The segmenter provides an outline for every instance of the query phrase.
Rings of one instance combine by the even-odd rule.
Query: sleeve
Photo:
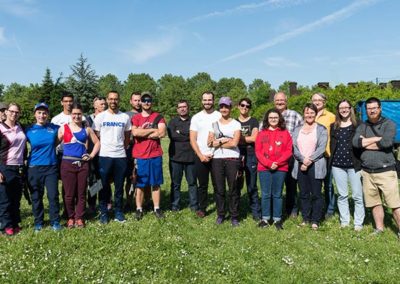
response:
[[[127,114],[128,119],[126,120],[125,129],[123,130],[128,131],[132,130],[131,129],[131,124],[132,126],[131,121],[128,115]]]
[[[100,131],[101,125],[101,120],[102,116],[101,115],[97,115],[94,120],[93,123],[93,130],[98,131]]]
[[[189,130],[192,131],[198,131],[198,129],[196,121],[196,116],[192,117]]]
[[[139,117],[138,115],[134,115],[131,119],[131,128],[132,126],[139,127]]]
[[[389,149],[393,147],[394,141],[396,134],[396,127],[394,123],[390,120],[387,120],[387,123],[383,126],[385,126],[383,130],[382,137],[382,139],[378,142],[376,143],[378,147],[378,148],[383,150],[385,149]]]
[[[284,131],[285,135],[285,149],[283,149],[282,154],[278,160],[277,161],[278,165],[281,166],[287,164],[292,155],[292,150],[293,146],[292,139],[288,131],[286,130]]]
[[[352,144],[354,148],[358,149],[362,149],[362,139],[359,137],[362,135],[362,131],[363,127],[365,130],[365,125],[366,124],[362,123],[356,128],[354,135],[352,139]],[[365,133],[364,134],[365,136]]]
[[[189,134],[184,132],[184,130],[183,129],[179,129],[177,122],[178,121],[174,119],[170,121],[170,122],[167,129],[168,129],[168,134],[170,138],[172,141],[183,142],[188,142],[189,140]],[[177,132],[178,131],[180,132]]]
[[[272,161],[267,158],[264,154],[264,150],[265,148],[263,143],[262,142],[262,138],[266,135],[264,131],[260,132],[256,139],[255,144],[255,151],[256,157],[259,163],[263,165],[264,167],[269,168],[271,167],[272,163]]]
[[[301,153],[298,147],[297,138],[298,137],[301,126],[298,126],[295,130],[293,134],[292,142],[293,146],[293,155],[295,159],[301,163],[303,162],[304,158],[304,157]]]
[[[316,149],[312,155],[311,154],[310,159],[314,162],[324,157],[324,154],[325,152],[328,139],[328,132],[326,128],[322,125],[317,125],[318,129],[317,130],[317,142]]]

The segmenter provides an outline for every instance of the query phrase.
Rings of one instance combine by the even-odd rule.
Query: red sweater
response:
[[[288,172],[288,162],[292,155],[292,139],[288,131],[277,128],[276,130],[265,129],[259,132],[255,142],[255,149],[256,155],[258,162],[257,170],[260,171],[270,170],[270,168],[273,162],[277,162],[278,166],[277,170]]]

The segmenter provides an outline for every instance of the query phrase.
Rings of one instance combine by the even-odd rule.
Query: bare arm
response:
[[[166,135],[166,127],[165,123],[159,123],[158,125],[158,129],[155,130],[158,130],[148,136],[148,138],[155,139],[160,139],[165,137]]]
[[[197,131],[191,130],[190,131],[190,142],[191,146],[195,153],[199,158],[201,162],[208,162],[213,157],[206,155],[208,156],[203,155],[200,150],[197,143]]]
[[[157,131],[157,129],[152,128],[146,129],[138,128],[137,126],[133,126],[132,124],[132,135],[135,137],[147,137]]]

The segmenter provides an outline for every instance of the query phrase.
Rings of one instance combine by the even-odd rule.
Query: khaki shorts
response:
[[[390,171],[379,173],[368,173],[362,170],[361,172],[362,178],[364,198],[366,207],[373,207],[378,205],[382,205],[382,201],[381,197],[380,192],[382,193],[386,204],[389,208],[400,208],[400,197],[398,185],[398,180],[397,176],[396,171]]]

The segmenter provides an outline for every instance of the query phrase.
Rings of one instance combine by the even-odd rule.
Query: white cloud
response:
[[[37,1],[31,0],[0,0],[0,11],[2,11],[9,14],[20,17],[24,17],[29,16],[39,11],[38,10],[35,6],[35,2]]]
[[[179,38],[174,35],[167,35],[160,38],[151,39],[143,40],[135,44],[133,48],[123,51],[134,63],[142,64],[156,57],[158,57],[171,51],[179,42]]]
[[[5,28],[4,27],[0,27],[0,46],[6,44],[8,41],[6,37],[4,32],[5,30]]]
[[[283,57],[270,57],[266,59],[265,58],[264,62],[267,66],[274,67],[300,67],[300,64],[297,63],[289,60]]]
[[[302,26],[293,30],[282,34],[274,38],[263,43],[243,51],[224,58],[218,62],[224,62],[233,60],[244,56],[250,54],[266,49],[287,41],[291,39],[312,31],[318,28],[329,25],[352,16],[354,14],[361,9],[367,6],[374,4],[382,0],[359,0],[337,11],[308,24]]]

